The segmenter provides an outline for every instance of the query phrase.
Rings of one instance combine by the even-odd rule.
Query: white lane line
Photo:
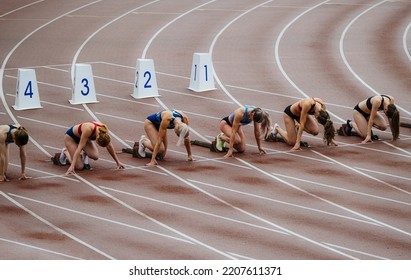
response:
[[[140,6],[125,13],[108,22],[104,25],[102,26],[98,29],[86,39],[78,49],[75,54],[72,61],[71,68],[71,72],[72,84],[74,84],[74,77],[75,65],[77,61],[78,57],[80,53],[88,42],[98,33],[104,29],[118,20],[119,20],[132,13],[147,6],[151,5],[159,1],[160,0],[155,0]]]
[[[410,156],[411,156],[411,152],[410,152],[406,150],[396,146],[386,141],[383,142],[383,143],[397,150]]]
[[[40,30],[54,22],[60,19],[69,14],[89,6],[101,1],[103,0],[96,0],[98,1],[91,2],[79,7],[72,10],[55,18],[40,26],[28,34],[14,46],[10,52],[6,56],[1,66],[0,71],[0,98],[5,109],[12,120],[15,124],[19,124],[7,103],[4,93],[3,86],[4,70],[6,65],[10,58],[18,47],[30,37],[35,33]],[[45,150],[41,146],[34,138],[30,137],[30,141],[41,151],[48,156],[51,157],[51,155]]]
[[[333,252],[351,259],[355,259],[354,257],[345,253],[332,248],[314,240],[292,231],[286,228],[267,220],[247,211],[240,208],[208,192],[188,181],[184,179],[172,172],[167,170],[160,166],[156,166],[165,172],[166,172],[171,176],[193,188],[203,193],[213,199],[246,215],[268,224],[287,233],[292,235],[292,236],[300,238],[313,244]],[[257,169],[251,165],[240,159],[237,159],[247,165],[248,165],[254,169]]]
[[[348,69],[357,80],[372,92],[376,95],[380,95],[381,94],[370,85],[361,78],[353,69],[348,61],[348,60],[345,54],[344,46],[344,42],[346,35],[349,30],[358,19],[373,9],[387,2],[388,1],[384,0],[375,4],[362,12],[353,19],[345,28],[340,38],[339,46],[341,58]],[[411,115],[411,112],[402,107],[397,104],[396,105],[397,109],[398,108],[409,115]]]
[[[241,14],[232,20],[220,30],[213,40],[210,46],[209,51],[211,57],[216,43],[222,34],[236,21],[245,15],[267,4],[268,3],[272,2],[272,0],[265,2],[250,9]],[[214,72],[213,74],[216,82],[228,97],[235,103],[239,106],[241,107],[242,105],[238,100],[233,97],[220,80],[214,68]]]
[[[26,170],[29,170],[38,173],[46,175],[47,176],[33,178],[29,180],[34,180],[44,178],[59,178],[75,182],[79,182],[78,180],[65,176],[63,175],[65,174],[55,174],[45,171],[41,171],[43,170],[27,167],[26,166]],[[10,166],[15,166],[13,167],[21,168],[21,166],[22,165],[18,164],[9,163]]]
[[[309,95],[306,94],[288,75],[284,69],[282,65],[279,53],[280,41],[281,43],[282,38],[289,27],[306,14],[310,12],[318,7],[323,5],[330,1],[324,1],[312,7],[311,7],[300,14],[287,24],[280,33],[276,41],[275,46],[275,59],[277,63],[279,69],[282,74],[285,78],[300,94],[306,98],[309,98]],[[332,111],[328,110],[328,113],[343,123],[345,123],[345,120],[333,113]]]
[[[374,198],[381,200],[387,201],[399,204],[403,204],[411,207],[411,203],[403,201],[388,198],[362,192],[347,189],[327,184],[320,183],[316,181],[314,181],[298,178],[293,176],[289,176],[282,174],[271,172],[275,176],[282,177],[293,180],[308,183],[311,185],[315,185],[327,188],[333,189],[358,195],[363,196]],[[411,177],[406,179],[411,180]]]
[[[407,177],[400,176],[396,175],[390,174],[383,172],[372,170],[367,169],[359,167],[355,167],[356,169],[361,170],[368,172],[382,175],[388,177],[392,177],[398,179],[404,180],[411,181],[411,178]]]
[[[334,244],[326,243],[324,244],[328,244],[326,245],[337,248],[348,251],[363,255],[367,257],[371,257],[383,260],[390,260],[387,258],[383,257],[372,254],[365,252],[340,246]]]
[[[149,40],[144,49],[142,53],[142,57],[143,59],[145,58],[149,48],[157,36],[164,30],[172,24],[181,18],[187,15],[192,12],[197,10],[204,6],[208,5],[211,3],[215,2],[217,0],[212,0],[195,7],[194,8],[187,11],[174,18],[174,19],[170,21],[158,30]]]
[[[0,194],[12,203],[26,212],[43,223],[50,227],[56,231],[62,234],[79,243],[97,253],[100,254],[109,259],[114,260],[114,258],[106,253],[85,242],[79,238],[56,226],[50,222],[40,216],[27,208],[2,191],[0,191]]]
[[[393,230],[401,233],[408,236],[411,236],[411,233],[408,232],[385,223],[353,210],[346,207],[338,204],[331,201],[318,196],[298,187],[288,182],[283,180],[278,177],[271,174],[241,159],[237,158],[236,159],[260,172],[292,188],[307,194],[308,195],[318,199],[336,207],[363,218],[373,222],[381,226],[389,228]],[[317,154],[321,155],[320,153]]]
[[[333,161],[343,166],[344,167],[349,169],[366,177],[376,181],[385,185],[391,188],[395,189],[399,191],[407,194],[411,194],[411,192],[404,190],[378,179],[360,171],[356,169],[339,162],[327,156],[321,154],[313,150],[313,152],[324,157]],[[369,217],[369,219],[378,223],[381,225],[406,235],[411,236],[411,233],[410,233],[406,231],[390,225],[386,223],[379,221]]]
[[[157,203],[176,208],[182,209],[187,211],[212,217],[232,222],[237,223],[251,227],[278,233],[288,235],[287,233],[270,228],[265,227],[250,223],[241,221],[236,219],[219,215],[188,207],[178,204],[176,204],[160,200],[136,194],[107,187],[101,186],[99,187],[101,188],[110,191],[120,193],[129,196],[135,197]]]
[[[277,203],[296,208],[319,213],[336,217],[349,220],[358,222],[368,224],[379,226],[378,224],[368,221],[359,219],[352,217],[342,215],[326,211],[297,204],[286,202],[282,200],[273,199],[268,197],[240,191],[212,184],[206,182],[202,182],[195,180],[188,179],[188,181],[193,183],[200,184],[213,188],[219,189],[222,190],[229,192],[240,194],[245,196],[249,196],[255,198],[268,201]],[[277,174],[272,173],[275,175]]]
[[[296,101],[300,100],[302,98],[283,94],[272,92],[255,89],[246,87],[242,87],[231,85],[224,85],[227,87],[244,90],[251,92],[255,92],[260,93],[277,96],[284,98],[287,98]],[[327,101],[327,106],[337,107],[340,108],[352,110],[354,108],[351,106],[347,106],[339,104],[332,103],[328,103]],[[283,112],[282,110],[281,113]]]
[[[403,45],[404,51],[408,58],[408,60],[410,60],[411,62],[411,56],[410,52],[408,48],[407,41],[407,36],[409,32],[411,27],[411,23],[409,23],[404,32],[403,37]]]
[[[41,251],[44,252],[62,257],[66,257],[66,258],[78,260],[83,260],[80,258],[76,257],[62,253],[46,249],[28,244],[12,240],[6,239],[0,237],[0,241],[1,241],[12,244],[28,248]]]
[[[355,172],[356,173],[366,177],[370,179],[380,183],[390,188],[397,190],[406,194],[411,194],[411,192],[404,190],[398,187],[369,175],[354,168],[336,160],[332,158],[322,154],[314,150],[311,150],[312,152],[333,162],[345,168]]]
[[[126,208],[137,214],[158,225],[178,235],[187,239],[196,244],[216,253],[229,259],[234,259],[233,257],[224,252],[213,247],[190,236],[151,217],[133,207],[121,200],[113,196],[102,189],[96,186],[90,182],[76,174],[73,175],[85,184],[98,192],[115,201]],[[172,174],[171,172],[167,171],[163,168],[161,169],[168,174]]]
[[[181,242],[187,243],[194,244],[193,242],[187,240],[164,234],[154,231],[124,223],[114,220],[94,215],[84,212],[72,209],[58,205],[43,201],[23,196],[17,194],[7,193],[11,196],[24,200],[32,202],[61,210],[90,218],[102,221],[108,223],[117,225],[135,230],[147,233]]]
[[[46,0],[38,0],[40,1],[36,1],[20,7],[5,13],[1,15],[0,14],[0,18],[4,17],[10,14],[15,12],[26,8],[32,6],[41,2],[43,2]]]

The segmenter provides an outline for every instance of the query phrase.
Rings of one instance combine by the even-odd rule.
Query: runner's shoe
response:
[[[145,138],[145,135],[142,135],[139,141],[139,144],[138,153],[140,157],[144,158],[146,157],[145,148],[143,142]]]

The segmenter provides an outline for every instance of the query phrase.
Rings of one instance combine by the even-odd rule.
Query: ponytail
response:
[[[108,128],[104,123],[103,125],[99,127],[98,132],[99,137],[98,135],[97,143],[102,147],[106,147],[110,144],[111,140],[110,136],[108,132]]]
[[[254,108],[253,111],[253,121],[257,122],[255,123],[260,123],[260,132],[262,136],[263,134],[265,139],[266,138],[268,134],[269,133],[270,133],[271,124],[271,120],[269,114],[261,109],[262,108]]]
[[[324,130],[323,141],[328,145],[332,144],[335,137],[335,129],[332,121],[327,111],[323,109],[322,108],[319,112],[319,117],[317,118],[318,122],[324,126]]]
[[[181,146],[182,145],[184,140],[188,135],[189,129],[188,125],[182,122],[178,124],[178,134],[179,138],[177,144],[177,146]]]
[[[393,140],[397,140],[399,137],[400,117],[400,116],[399,112],[394,104],[389,104],[387,110],[386,114],[389,120],[391,132],[392,132]]]

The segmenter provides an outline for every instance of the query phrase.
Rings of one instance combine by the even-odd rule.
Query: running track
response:
[[[190,116],[192,139],[211,141],[218,133],[218,121],[240,105],[252,104],[268,110],[274,122],[282,123],[281,113],[286,106],[301,98],[316,96],[325,101],[337,127],[352,115],[352,107],[359,101],[376,94],[390,94],[395,96],[403,122],[411,122],[411,56],[411,1],[336,0],[332,1],[306,0],[213,0],[150,1],[146,0],[73,0],[3,0],[0,5],[0,96],[3,105],[0,110],[1,124],[18,123],[29,129],[31,138],[28,148],[28,181],[18,181],[20,168],[16,145],[11,145],[10,182],[0,184],[0,259],[411,259],[411,130],[401,128],[401,140],[391,141],[390,132],[378,132],[382,141],[361,145],[358,137],[337,137],[339,147],[325,147],[320,136],[303,136],[311,147],[292,154],[283,143],[263,143],[268,155],[259,156],[252,135],[252,127],[247,127],[248,147],[246,152],[231,159],[197,146],[192,147],[196,162],[187,163],[184,148],[175,147],[176,137],[169,133],[171,142],[167,158],[156,167],[146,167],[147,160],[133,158],[128,154],[118,154],[127,169],[118,171],[106,150],[102,150],[100,160],[91,163],[95,169],[64,177],[65,168],[54,166],[48,158],[62,148],[65,130],[76,123],[93,120],[108,124],[117,150],[132,146],[142,133],[145,116],[165,108],[178,108]],[[13,109],[18,68],[36,69],[42,109],[18,111]],[[70,105],[73,65],[84,62],[92,65],[99,104]],[[199,93],[188,90],[193,52],[211,52],[217,90]],[[154,60],[160,97],[136,100],[132,96],[136,58],[150,58]]]

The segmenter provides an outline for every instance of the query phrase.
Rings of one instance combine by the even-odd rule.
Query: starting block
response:
[[[124,153],[133,154],[131,155],[135,158],[143,158],[138,153],[138,150],[139,142],[135,142],[133,148],[123,148],[122,151]],[[146,152],[146,156],[144,158],[148,158],[151,159],[152,155],[152,153],[150,153]],[[158,156],[157,155],[156,160],[163,160],[163,157]]]
[[[159,96],[158,92],[156,76],[153,59],[137,59],[136,66],[136,72],[134,86],[134,90],[132,96],[137,99],[144,98],[153,97],[157,97]]]
[[[402,122],[400,122],[400,126],[402,127],[411,128],[411,124]]]
[[[217,150],[215,140],[212,141],[212,143],[196,140],[192,140],[190,141],[191,145],[194,145],[203,147],[208,148],[213,152],[227,152],[227,149],[225,148],[221,151]]]
[[[274,137],[276,138],[271,137],[270,138],[266,138],[265,141],[270,142],[280,142],[285,143],[284,139],[280,137]],[[301,148],[302,147],[309,147],[309,146],[308,142],[302,141],[300,143]]]
[[[69,102],[74,105],[78,104],[91,103],[97,103],[95,86],[93,77],[92,68],[90,64],[75,64],[74,80],[72,98]]]
[[[35,70],[33,69],[22,69],[18,69],[18,73],[16,89],[16,94],[15,105],[12,107],[16,110],[34,109],[43,107],[40,104],[40,100],[37,82]]]
[[[191,76],[190,80],[189,89],[193,91],[200,92],[212,90],[216,90],[214,83],[214,72],[210,53],[194,53],[193,58]]]

